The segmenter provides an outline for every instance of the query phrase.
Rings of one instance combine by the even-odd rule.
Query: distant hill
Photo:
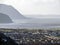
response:
[[[12,21],[9,16],[4,14],[0,13],[0,23],[12,23]]]
[[[25,17],[21,14],[14,8],[11,6],[3,4],[0,4],[0,13],[6,14],[7,15],[12,19],[25,19],[27,17]]]

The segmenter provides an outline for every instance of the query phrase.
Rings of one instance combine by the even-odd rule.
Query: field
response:
[[[38,29],[0,29],[0,32],[4,33],[5,35],[11,38],[16,41],[19,45],[60,45],[60,30],[50,30]]]

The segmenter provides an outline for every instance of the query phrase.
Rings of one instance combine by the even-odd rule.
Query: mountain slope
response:
[[[15,20],[16,19],[25,19],[27,17],[25,17],[21,14],[14,8],[11,6],[3,4],[0,4],[0,13],[2,13],[8,15],[10,18]]]
[[[8,17],[10,16],[0,13],[0,23],[12,23],[12,20]]]

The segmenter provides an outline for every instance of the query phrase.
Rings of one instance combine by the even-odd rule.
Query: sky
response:
[[[1,0],[0,3],[10,5],[12,6],[20,12],[21,14],[25,16],[29,16],[33,17],[36,16],[34,17],[38,16],[39,17],[41,15],[60,15],[60,0]]]

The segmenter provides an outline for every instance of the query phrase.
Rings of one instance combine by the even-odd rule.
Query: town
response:
[[[36,29],[1,29],[0,32],[4,33],[5,35],[11,38],[16,41],[19,45],[60,45],[60,30],[48,30]]]

